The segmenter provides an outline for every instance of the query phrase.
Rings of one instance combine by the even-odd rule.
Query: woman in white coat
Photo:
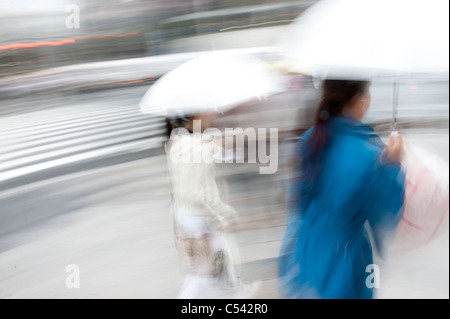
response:
[[[183,299],[200,298],[251,298],[255,287],[242,285],[235,271],[234,263],[237,256],[237,250],[233,246],[229,231],[237,216],[236,211],[222,200],[215,179],[215,163],[222,153],[221,145],[217,144],[217,140],[202,133],[210,127],[216,118],[216,114],[199,114],[191,116],[179,117],[167,120],[170,137],[166,147],[172,190],[172,208],[177,246],[180,254],[182,268],[185,275],[185,281],[179,297]]]

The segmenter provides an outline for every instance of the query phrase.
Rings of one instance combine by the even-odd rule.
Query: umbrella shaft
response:
[[[394,81],[394,85],[393,102],[393,116],[392,131],[396,131],[397,129],[398,112],[399,94],[399,82],[397,77]]]

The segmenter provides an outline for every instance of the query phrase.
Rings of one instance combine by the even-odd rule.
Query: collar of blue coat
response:
[[[346,131],[348,133],[367,135],[369,137],[374,137],[375,133],[374,129],[368,125],[362,122],[346,116],[339,116],[335,117],[330,117],[329,122],[330,127],[334,130]]]

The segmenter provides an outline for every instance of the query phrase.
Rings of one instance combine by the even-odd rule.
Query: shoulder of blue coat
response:
[[[332,133],[332,137],[333,141],[330,147],[330,161],[342,169],[343,174],[348,175],[348,178],[356,177],[360,178],[363,176],[371,177],[375,170],[379,161],[384,148],[382,141],[373,131],[371,132],[367,131],[361,132],[355,129],[356,130],[338,130]]]
[[[364,123],[344,118],[337,118],[330,122],[329,131],[331,139],[337,142],[337,146],[343,151],[343,155],[346,153],[356,159],[366,160],[370,163],[378,159],[378,158],[385,146],[380,137],[376,134],[372,128]],[[313,126],[302,135],[298,142],[297,151],[304,151],[305,144],[310,138],[315,128]]]
[[[376,160],[383,150],[383,144],[380,138],[375,135],[371,136],[362,134],[336,134],[335,139],[341,147],[347,151],[350,151],[352,156],[356,158],[363,158],[371,162]]]

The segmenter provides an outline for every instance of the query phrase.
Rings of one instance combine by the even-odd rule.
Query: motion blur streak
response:
[[[23,48],[33,48],[43,46],[57,46],[66,44],[70,43],[74,43],[77,41],[74,39],[65,39],[67,40],[53,41],[49,41],[33,43],[22,43],[0,46],[0,50],[20,49]]]
[[[138,35],[138,32],[130,32],[132,33],[120,34],[116,34],[100,36],[93,36],[81,37],[78,39],[99,39],[111,37],[124,37],[134,35]]]
[[[252,27],[265,25],[272,24],[278,24],[282,23],[291,22],[295,20],[282,20],[280,21],[271,21],[255,24],[246,25],[242,26],[235,26],[219,30],[222,32],[234,29],[239,29],[248,28]]]
[[[75,43],[77,39],[64,39],[66,40],[54,41],[48,41],[33,43],[22,43],[6,45],[0,46],[0,50],[18,49],[25,48],[33,48],[43,46],[57,46],[66,44],[71,43]],[[77,38],[78,40],[85,39],[100,39],[112,37],[124,37],[139,34],[136,32],[131,32],[133,33],[119,34],[108,35],[100,36],[90,36]]]

